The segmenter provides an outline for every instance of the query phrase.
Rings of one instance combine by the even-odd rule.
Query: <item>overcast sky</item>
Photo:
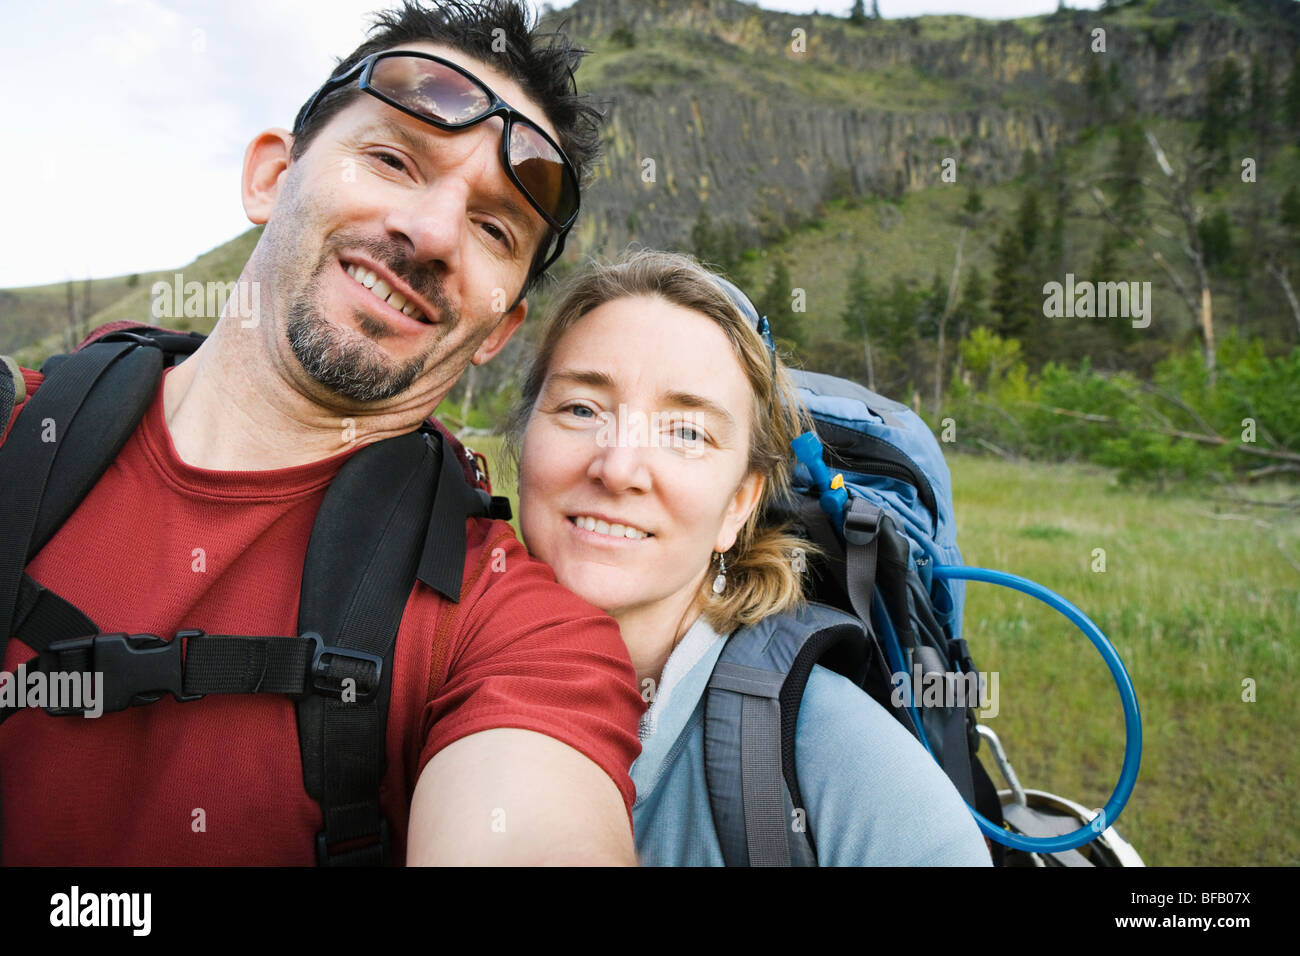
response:
[[[0,262],[0,288],[178,267],[249,228],[238,199],[243,148],[258,130],[290,125],[297,109],[341,57],[361,42],[368,12],[385,4],[380,0],[61,0],[51,4],[6,2],[0,18],[0,60],[6,67],[3,115],[5,148],[0,150],[0,211],[5,239]],[[883,17],[953,12],[985,17],[1025,16],[1054,11],[1058,0],[879,0]],[[761,0],[762,7],[798,12],[847,13],[852,0]],[[1100,0],[1070,0],[1069,7],[1096,8]]]

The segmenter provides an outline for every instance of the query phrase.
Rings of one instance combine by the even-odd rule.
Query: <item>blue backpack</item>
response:
[[[808,559],[806,581],[814,600],[797,612],[772,616],[730,636],[714,669],[705,698],[705,766],[715,827],[727,865],[815,865],[816,848],[796,809],[802,805],[794,758],[794,733],[804,686],[815,663],[853,680],[926,744],[966,802],[1000,825],[1002,819],[997,790],[975,756],[979,741],[971,699],[962,706],[921,706],[894,674],[976,674],[961,629],[964,582],[937,578],[929,572],[937,565],[959,565],[950,475],[939,446],[926,424],[907,407],[838,377],[792,369],[791,376],[817,430],[797,440],[793,498],[777,505],[770,517],[790,522],[795,532],[820,546],[824,556]]]
[[[802,694],[814,663],[849,678],[901,722],[931,753],[975,815],[998,865],[1142,865],[1140,858],[1111,827],[1131,794],[1140,767],[1141,723],[1134,688],[1113,645],[1077,607],[1032,581],[999,571],[964,567],[956,541],[950,474],[938,443],[926,424],[909,408],[843,378],[791,369],[798,397],[811,413],[815,429],[794,441],[793,494],[767,515],[818,545],[822,555],[807,560],[805,586],[813,600],[797,612],[775,615],[730,635],[713,670],[705,697],[705,772],[714,824],[726,865],[816,865],[816,846],[805,824],[795,762],[795,733]],[[1125,761],[1115,790],[1104,808],[1094,813],[1055,795],[1021,788],[995,734],[975,721],[983,690],[962,631],[965,578],[1011,587],[1052,606],[1078,627],[1102,654],[1120,692],[1126,723]],[[770,327],[743,292],[724,278],[714,278],[775,353]],[[989,739],[995,762],[1010,787],[1005,813],[1000,793],[976,756],[981,737]]]

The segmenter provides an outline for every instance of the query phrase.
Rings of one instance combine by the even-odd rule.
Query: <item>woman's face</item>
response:
[[[560,583],[611,615],[636,610],[684,611],[693,601],[715,551],[727,551],[758,500],[762,478],[746,474],[753,395],[726,333],[710,318],[653,296],[615,299],[594,309],[569,328],[558,344],[524,435],[519,476],[521,527],[529,552],[550,565]],[[588,518],[603,522],[593,531],[583,526]]]

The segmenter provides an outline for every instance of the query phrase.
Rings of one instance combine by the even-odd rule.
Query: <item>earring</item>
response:
[[[714,594],[721,594],[726,586],[726,580],[725,555],[718,552],[719,562],[719,571],[714,580],[712,586],[712,590]]]

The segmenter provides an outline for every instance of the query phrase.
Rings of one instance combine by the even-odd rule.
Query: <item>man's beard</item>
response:
[[[377,343],[393,333],[383,324],[361,310],[354,311],[361,333],[336,326],[325,317],[319,305],[319,279],[326,268],[338,268],[338,259],[332,250],[327,249],[302,293],[291,302],[287,311],[286,334],[289,345],[306,373],[326,388],[343,397],[357,402],[368,403],[386,400],[402,393],[420,376],[438,346],[436,341],[419,355],[399,365]],[[362,241],[349,244],[354,248],[362,248],[390,267],[395,274],[411,277],[420,267],[405,266],[403,253],[388,244]],[[440,309],[440,319],[446,331],[455,326],[458,317],[445,300],[436,277],[430,276],[419,282],[411,281],[413,288],[430,290],[425,297]]]

